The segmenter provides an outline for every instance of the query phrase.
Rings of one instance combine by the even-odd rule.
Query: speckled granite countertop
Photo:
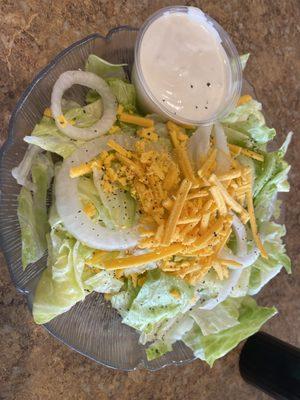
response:
[[[212,371],[200,360],[183,367],[166,368],[158,372],[137,371],[128,373],[114,371],[96,364],[66,347],[47,334],[41,327],[34,325],[22,296],[16,292],[10,281],[3,257],[1,256],[0,292],[0,399],[10,400],[59,399],[95,399],[99,400],[116,399],[164,399],[214,399],[265,399],[270,398],[245,384],[239,376],[238,359],[241,346],[216,363]],[[35,74],[61,50],[75,41],[93,32],[107,33],[110,28],[126,24],[136,26],[157,8],[179,2],[165,1],[84,0],[80,1],[66,0],[8,0],[0,2],[0,100],[1,108],[0,123],[1,129],[0,146],[6,138],[9,117],[18,98]],[[298,0],[250,0],[246,1],[234,0],[182,1],[187,5],[197,5],[214,18],[230,33],[240,53],[251,52],[252,56],[245,75],[255,86],[258,98],[263,102],[268,121],[278,130],[278,142],[282,141],[287,131],[299,129],[299,98],[300,64],[298,55],[300,37],[299,32],[300,8]],[[286,200],[285,218],[288,231],[286,242],[294,267],[294,274],[290,276],[283,272],[259,296],[260,303],[266,305],[277,305],[280,314],[271,320],[263,329],[268,332],[295,345],[300,345],[299,326],[299,267],[300,181],[299,164],[300,140],[296,136],[287,156],[293,167],[290,177],[292,189]]]

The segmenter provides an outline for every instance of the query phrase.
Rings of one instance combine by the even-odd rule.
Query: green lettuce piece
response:
[[[61,133],[56,126],[55,121],[51,118],[43,117],[39,123],[35,127],[31,135],[32,136],[25,136],[24,139],[25,142],[36,145],[43,149],[57,154],[64,158],[69,157],[80,145],[84,143],[83,141],[78,141],[72,140],[68,137]]]
[[[92,203],[95,207],[97,212],[92,218],[93,220],[106,227],[113,229],[114,227],[114,223],[110,216],[109,210],[102,203],[97,190],[91,177],[80,177],[78,180],[78,189],[79,197],[83,207],[88,203]]]
[[[259,292],[263,286],[271,280],[274,276],[278,274],[283,266],[289,274],[291,271],[291,262],[286,253],[285,246],[282,240],[286,233],[284,225],[281,225],[274,222],[263,222],[260,226],[260,233],[266,250],[268,255],[268,259],[265,259],[260,256],[257,260],[251,267],[251,273],[249,279],[249,294],[253,295]]]
[[[134,85],[130,83],[124,82],[123,80],[116,78],[108,78],[107,82],[111,90],[115,96],[119,104],[120,104],[124,107],[125,111],[130,111],[135,112],[136,110],[136,94]]]
[[[37,324],[43,324],[48,322],[57,316],[69,310],[75,304],[79,301],[84,300],[86,294],[84,290],[84,286],[81,278],[85,262],[92,254],[92,250],[71,238],[65,237],[58,249],[54,249],[57,254],[54,264],[48,267],[43,271],[37,286],[35,293],[33,305],[33,315],[34,319]]]
[[[222,124],[234,130],[245,134],[256,143],[256,145],[263,149],[263,145],[273,139],[276,134],[276,132],[273,128],[269,128],[266,126],[264,117],[261,111],[261,103],[254,100],[252,100],[242,105],[238,106],[227,116],[222,120]]]
[[[250,138],[248,134],[242,132],[234,129],[228,126],[224,126],[224,131],[226,135],[228,143],[236,145],[243,147],[251,148],[254,145],[254,141]]]
[[[132,304],[129,311],[123,320],[124,323],[146,333],[150,333],[154,329],[156,329],[158,324],[168,319],[173,318],[186,309],[190,304],[194,295],[194,288],[182,280],[172,276],[163,273],[158,270],[148,272],[147,279]],[[180,297],[175,297],[171,292],[176,291]]]
[[[125,111],[129,112],[136,112],[136,93],[133,84],[125,82],[124,80],[117,78],[109,78],[106,80],[112,92],[116,96],[117,102],[123,106]],[[89,103],[99,101],[100,96],[96,91],[91,90],[87,93],[86,100]]]
[[[278,192],[289,192],[288,174],[291,166],[283,159],[285,155],[292,138],[292,131],[287,135],[286,139],[281,147],[278,151],[264,154],[264,163],[256,163],[255,180],[253,189],[254,197],[255,214],[257,219],[261,221],[269,220],[273,216],[276,209]]]
[[[28,143],[36,145],[43,149],[57,154],[64,158],[68,157],[85,142],[82,140],[74,140],[63,134],[56,126],[54,119],[46,117],[43,117],[39,123],[37,124],[32,132],[31,136],[25,136],[24,141]],[[86,128],[91,126],[97,122],[101,116],[102,112],[102,108],[101,101],[99,100],[93,103],[83,107],[77,106],[74,108],[69,108],[77,104],[71,101],[65,102],[65,116],[68,121],[73,121],[77,127]]]
[[[206,361],[211,367],[216,360],[226,354],[235,347],[243,340],[257,332],[264,323],[277,313],[277,311],[274,307],[270,308],[257,306],[255,300],[250,297],[245,297],[242,299],[231,299],[239,304],[239,324],[237,325],[217,333],[204,336],[201,331],[200,327],[195,324],[192,330],[186,334],[183,338],[184,343],[192,349],[196,357]]]
[[[231,292],[231,297],[240,297],[248,294],[253,295],[257,294],[267,283],[281,271],[282,267],[284,267],[288,273],[291,273],[291,262],[286,253],[285,246],[282,240],[286,233],[284,225],[266,221],[260,224],[260,235],[268,255],[268,260],[260,256],[251,266],[243,270],[239,280]]]
[[[126,228],[131,227],[135,224],[136,216],[136,201],[130,194],[130,193],[122,189],[115,189],[113,193],[108,193],[104,191],[101,183],[101,174],[95,168],[93,172],[94,183],[99,195],[103,205],[108,212],[111,219],[116,227]]]
[[[125,72],[123,67],[127,65],[128,64],[112,64],[101,58],[93,54],[90,54],[86,62],[85,69],[85,70],[96,74],[104,79],[113,77],[123,79],[126,77]]]
[[[250,57],[250,53],[247,53],[240,56],[240,61],[242,66],[242,70],[244,70],[248,61],[249,57]]]
[[[75,126],[81,128],[88,128],[95,124],[101,117],[102,113],[102,104],[101,100],[97,100],[85,106],[69,109],[65,114],[65,118],[69,121],[73,121]]]
[[[123,285],[123,282],[115,278],[113,271],[102,270],[102,271],[92,275],[86,279],[84,279],[84,288],[89,291],[94,291],[100,293],[115,293],[119,291]]]
[[[239,314],[236,308],[232,306],[236,304],[231,305],[232,301],[229,300],[219,304],[212,310],[204,310],[197,308],[193,308],[190,314],[197,324],[201,329],[202,334],[205,336],[212,334],[217,333],[221,331],[232,327],[239,324],[238,319]],[[228,307],[226,306],[228,303]]]
[[[37,154],[32,164],[31,171],[33,184],[36,190],[32,193],[25,187],[22,188],[18,199],[18,217],[21,230],[22,246],[22,263],[24,270],[27,266],[27,265],[36,261],[41,258],[45,251],[47,245],[46,234],[49,229],[46,204],[47,196],[47,191],[50,185],[53,175],[53,164],[51,159],[49,156],[42,154]]]
[[[170,342],[162,340],[158,340],[152,344],[146,349],[146,353],[148,361],[151,361],[158,358],[162,356],[168,352],[172,351],[172,345]]]
[[[137,296],[139,292],[140,288],[139,286],[135,287],[133,285],[131,280],[127,279],[124,286],[123,286],[121,291],[118,293],[113,295],[110,301],[111,301],[111,305],[118,311],[122,318],[123,318],[127,315],[134,300]]]
[[[149,334],[142,333],[140,339],[140,343],[144,344],[150,341],[155,341],[146,349],[147,359],[150,361],[159,357],[172,350],[172,344],[181,339],[186,333],[192,329],[194,323],[192,318],[189,315],[181,313],[172,319],[164,321],[155,331],[155,329]]]
[[[289,192],[288,174],[290,169],[290,165],[283,160],[278,158],[277,155],[272,155],[275,157],[275,161],[272,161],[270,169],[264,172],[263,184],[260,190],[256,195],[254,199],[255,214],[257,219],[261,221],[269,220],[273,215],[275,210],[278,192]],[[272,157],[271,153],[266,158]],[[256,184],[256,194],[258,189]]]

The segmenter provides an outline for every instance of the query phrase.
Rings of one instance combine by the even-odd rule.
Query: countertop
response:
[[[171,400],[180,399],[232,399],[266,399],[270,398],[243,382],[238,373],[238,362],[241,345],[210,368],[200,361],[181,367],[169,367],[154,373],[141,370],[127,373],[113,370],[103,367],[72,351],[34,324],[23,297],[16,292],[10,280],[3,257],[1,256],[0,296],[0,399],[10,400],[61,399],[95,399],[99,400],[116,399]],[[299,30],[300,8],[298,0],[245,0],[181,1],[185,4],[198,6],[218,21],[231,35],[240,53],[250,52],[251,56],[245,75],[256,88],[257,97],[262,101],[268,122],[276,128],[278,133],[277,142],[281,143],[287,132],[293,129],[296,134],[287,157],[292,166],[290,175],[291,191],[285,198],[285,219],[288,230],[286,241],[287,249],[293,263],[293,275],[288,276],[284,271],[270,283],[259,296],[259,302],[264,305],[276,305],[280,313],[264,326],[264,330],[295,345],[300,345],[299,302],[299,284],[300,186],[300,141],[296,131],[299,127],[300,70],[299,53]],[[72,0],[22,0],[12,1],[0,1],[0,111],[0,145],[6,140],[9,117],[18,98],[37,72],[43,67],[60,51],[75,41],[91,33],[98,32],[105,35],[111,27],[127,24],[137,27],[147,16],[160,7],[178,3],[170,1]]]

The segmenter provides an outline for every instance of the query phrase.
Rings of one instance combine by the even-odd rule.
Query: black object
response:
[[[280,400],[300,400],[300,349],[290,345],[263,332],[259,332],[247,340],[241,352],[239,365],[241,375],[246,382],[257,387],[274,398]]]

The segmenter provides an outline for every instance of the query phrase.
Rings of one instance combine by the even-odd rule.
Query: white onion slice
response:
[[[246,231],[244,226],[239,219],[234,213],[233,218],[233,224],[232,224],[237,240],[237,255],[234,255],[227,251],[223,249],[220,253],[221,258],[233,260],[241,263],[244,267],[238,267],[230,266],[229,275],[223,286],[220,291],[217,297],[209,300],[204,303],[200,308],[202,309],[211,310],[226,299],[230,295],[232,290],[236,285],[239,280],[242,273],[243,268],[247,266],[245,262],[247,259],[247,240]]]
[[[56,177],[55,184],[56,205],[58,213],[66,229],[77,239],[92,248],[107,250],[121,250],[130,248],[136,245],[138,240],[137,232],[134,228],[126,229],[113,230],[103,227],[89,219],[82,210],[82,205],[79,199],[78,190],[78,178],[70,178],[69,173],[71,167],[79,164],[88,162],[95,157],[101,152],[110,148],[106,144],[111,138],[127,149],[132,150],[136,140],[130,136],[120,135],[109,135],[94,140],[87,143],[76,151],[68,158],[63,163]]]
[[[251,252],[247,254],[247,235],[246,230],[244,226],[238,217],[235,214],[233,217],[233,224],[232,224],[237,240],[237,255],[233,254],[228,248],[223,248],[220,254],[221,258],[235,261],[242,265],[238,267],[234,266],[229,266],[230,269],[237,269],[241,270],[250,266],[256,261],[259,256],[259,250],[255,247]]]
[[[255,248],[249,253],[243,256],[240,256],[232,254],[229,250],[224,248],[220,253],[221,258],[235,261],[241,264],[242,265],[241,267],[231,266],[228,268],[232,269],[236,269],[241,270],[246,268],[250,266],[257,260],[259,256],[259,252],[257,248]]]
[[[190,159],[195,169],[198,170],[201,165],[201,161],[204,160],[208,153],[210,145],[210,137],[212,129],[212,124],[207,126],[199,126],[192,136],[188,139],[187,144],[187,151]]]
[[[37,154],[42,153],[43,149],[31,143],[28,147],[22,160],[18,166],[12,169],[12,175],[16,180],[18,184],[24,186],[28,189],[33,191],[37,191],[36,190],[35,184],[27,177],[29,177],[33,161]]]
[[[224,280],[224,285],[216,298],[211,299],[207,301],[201,306],[199,307],[200,309],[211,310],[226,299],[230,295],[232,290],[238,282],[242,272],[242,269],[238,270],[230,270],[229,274],[229,278],[225,281]]]
[[[224,130],[221,124],[217,122],[217,123],[214,124],[215,145],[218,151],[216,156],[217,166],[216,172],[219,173],[227,173],[230,168],[230,153],[227,142],[227,138],[224,132]]]
[[[114,123],[116,118],[117,102],[107,83],[103,79],[91,72],[77,71],[67,71],[62,73],[54,85],[51,97],[51,110],[57,126],[59,130],[74,140],[89,140],[98,137],[108,131]],[[64,128],[57,119],[63,114],[61,105],[64,92],[75,84],[79,84],[88,87],[97,91],[101,97],[103,108],[103,113],[99,121],[89,128],[81,128],[67,124]]]

